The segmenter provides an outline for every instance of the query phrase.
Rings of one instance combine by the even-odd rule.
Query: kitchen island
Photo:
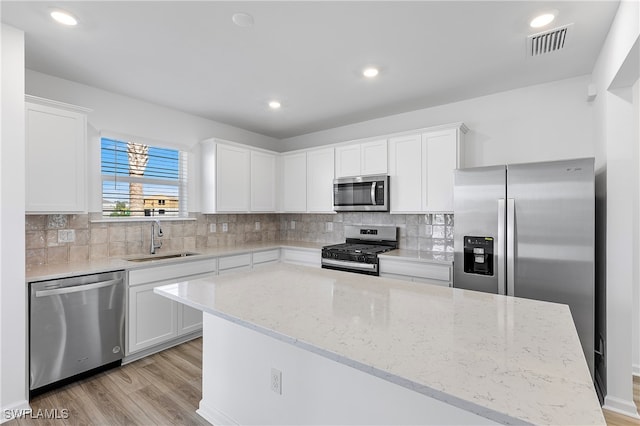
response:
[[[224,424],[605,424],[568,307],[563,305],[293,265],[273,264],[242,273],[181,282],[156,288],[154,292],[204,311],[203,350],[203,393],[198,413],[214,424]]]

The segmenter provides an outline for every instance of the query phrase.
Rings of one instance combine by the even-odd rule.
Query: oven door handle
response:
[[[375,264],[370,264],[357,262],[328,259],[322,259],[322,263],[330,265],[346,267],[344,266],[351,266],[356,267],[360,269],[368,269],[375,270],[377,265]]]
[[[376,197],[375,199],[376,186],[377,182],[373,181],[375,182],[372,182],[370,194],[371,198],[371,205],[376,205]]]
[[[66,294],[83,291],[93,290],[111,286],[119,283],[123,281],[120,279],[114,279],[112,280],[102,281],[100,282],[83,285],[64,287],[46,290],[40,290],[35,292],[35,297],[44,297],[53,295],[57,295]]]

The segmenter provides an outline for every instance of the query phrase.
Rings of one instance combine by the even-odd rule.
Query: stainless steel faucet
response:
[[[151,237],[150,250],[150,254],[154,254],[156,253],[156,249],[159,249],[162,245],[162,240],[158,243],[155,242],[155,226],[157,223],[158,229],[158,234],[157,232],[158,237],[162,237],[163,236],[163,232],[158,219],[155,220],[155,221],[151,223]]]

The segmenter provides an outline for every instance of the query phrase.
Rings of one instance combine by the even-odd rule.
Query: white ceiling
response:
[[[530,85],[591,73],[619,3],[615,1],[365,1],[231,2],[203,1],[93,1],[73,2],[1,1],[2,21],[26,31],[26,67],[33,70],[159,104],[280,139],[370,119]],[[542,30],[530,29],[527,22],[539,12],[555,8],[559,16],[548,28],[574,23],[564,50],[536,58],[526,58],[526,36]],[[56,5],[77,16],[80,25],[72,28],[63,27],[49,19],[48,10]],[[238,11],[252,14],[255,24],[247,29],[232,24],[231,16]],[[365,65],[377,65],[382,70],[376,80],[367,80],[359,74]],[[282,109],[274,111],[265,106],[273,97],[282,101]]]

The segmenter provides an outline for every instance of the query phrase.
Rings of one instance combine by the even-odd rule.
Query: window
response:
[[[187,153],[176,150],[151,146],[140,143],[101,138],[102,207],[103,217],[137,217],[152,216],[183,217],[187,215],[186,197]]]

